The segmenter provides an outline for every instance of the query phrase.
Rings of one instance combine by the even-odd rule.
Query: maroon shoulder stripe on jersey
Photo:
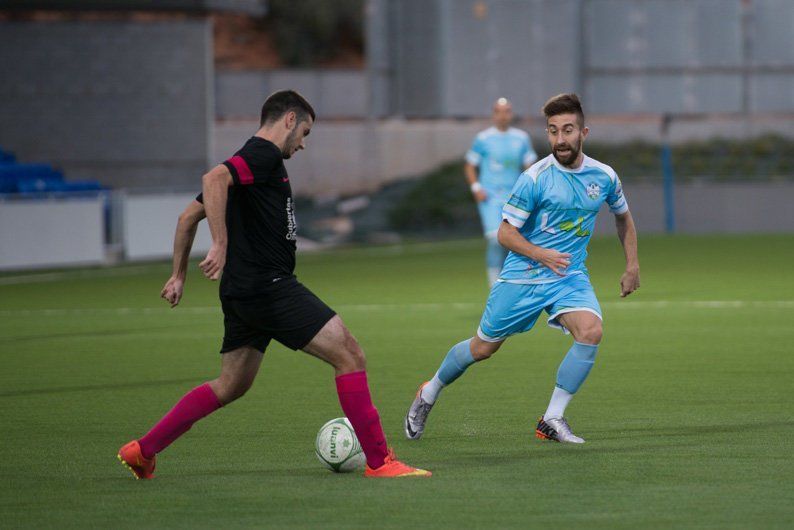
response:
[[[248,185],[253,184],[254,178],[252,173],[249,167],[243,158],[238,155],[235,155],[228,160],[235,168],[238,174],[239,180],[241,185]]]

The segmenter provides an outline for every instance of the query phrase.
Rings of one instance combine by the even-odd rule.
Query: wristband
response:
[[[476,193],[482,190],[482,186],[478,180],[470,185],[470,188],[472,193]]]

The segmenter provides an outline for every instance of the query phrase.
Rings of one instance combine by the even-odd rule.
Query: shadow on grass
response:
[[[191,324],[160,326],[140,328],[111,329],[107,330],[89,331],[50,333],[51,334],[42,333],[31,335],[4,338],[0,339],[0,344],[8,344],[21,343],[39,340],[66,339],[85,338],[120,337],[127,335],[139,334],[142,332],[171,330],[177,327],[193,327],[192,322]]]
[[[557,459],[587,454],[605,454],[640,453],[655,449],[670,449],[670,445],[658,444],[627,447],[571,446],[562,446],[549,443],[549,451],[542,452],[523,450],[517,450],[506,453],[490,454],[486,450],[478,451],[446,451],[445,456],[422,459],[422,466],[435,472],[437,476],[443,476],[446,470],[481,468],[492,468],[519,463],[524,463],[533,465],[544,459]],[[344,480],[361,476],[363,472],[343,473],[334,473],[326,470],[318,463],[317,469],[299,468],[271,468],[263,467],[253,468],[249,466],[236,468],[217,469],[193,472],[174,471],[172,475],[163,475],[170,483],[192,479],[194,477],[246,477],[259,476],[274,479],[292,480],[298,478],[309,478],[315,480]],[[97,476],[94,480],[116,481],[127,478],[120,473],[119,477]],[[687,444],[683,446],[699,446],[699,444]]]
[[[237,468],[215,469],[195,472],[191,471],[180,471],[176,470],[169,473],[164,471],[153,479],[158,483],[176,484],[188,481],[193,482],[195,478],[206,477],[212,478],[225,477],[262,477],[292,480],[298,478],[305,478],[327,480],[333,480],[357,475],[359,473],[334,473],[321,468],[318,463],[318,469],[297,468],[293,469],[276,468],[276,469],[263,467],[255,468],[249,466]],[[148,481],[135,481],[127,470],[118,465],[118,475],[96,475],[92,477],[92,481],[113,483],[124,482],[135,482],[144,483]]]
[[[762,430],[777,429],[784,427],[794,427],[794,421],[766,421],[768,422],[742,423],[734,423],[722,425],[689,426],[683,425],[676,427],[637,427],[606,431],[593,431],[597,433],[604,433],[593,436],[599,440],[638,439],[650,436],[659,437],[694,437],[713,434],[732,434]]]
[[[194,383],[205,380],[209,377],[203,376],[196,376],[196,377],[176,379],[151,381],[123,383],[73,386],[67,386],[38,389],[29,389],[13,391],[0,392],[0,398],[24,396],[60,394],[76,392],[128,389],[135,389],[168,385],[183,383]]]
[[[606,447],[591,443],[582,445],[560,444],[552,442],[544,442],[540,451],[536,448],[513,451],[508,453],[490,454],[484,451],[480,452],[457,452],[447,458],[440,458],[437,462],[453,462],[457,468],[458,463],[469,461],[468,465],[487,466],[519,462],[536,462],[547,458],[556,459],[568,456],[573,457],[588,454],[614,454],[646,452],[650,450],[669,450],[671,446],[665,443],[636,445],[619,447]],[[699,446],[701,444],[679,444],[675,447]]]

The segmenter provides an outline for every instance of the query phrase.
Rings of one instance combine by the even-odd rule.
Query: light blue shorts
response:
[[[491,290],[477,333],[482,340],[490,342],[499,342],[512,335],[528,331],[534,326],[542,311],[546,311],[549,316],[547,322],[549,326],[561,329],[565,334],[569,333],[559,321],[559,315],[576,311],[588,311],[602,319],[600,306],[589,280],[587,274],[574,274],[555,282],[539,284],[518,284],[503,282],[496,282]]]
[[[481,220],[483,231],[486,238],[495,238],[502,220],[502,209],[508,197],[485,189],[487,196],[485,201],[477,203]]]

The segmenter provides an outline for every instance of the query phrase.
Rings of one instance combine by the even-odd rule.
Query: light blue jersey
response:
[[[587,248],[595,223],[596,215],[605,201],[613,214],[622,214],[629,210],[619,178],[612,168],[586,156],[578,169],[572,170],[560,165],[552,154],[539,161],[522,174],[516,183],[503,209],[502,218],[520,230],[521,235],[534,245],[571,254],[570,264],[566,271],[567,275],[587,274],[585,263]],[[505,261],[499,281],[508,283],[533,284],[559,281],[563,278],[541,264],[521,255],[511,251]]]
[[[537,158],[528,134],[521,130],[512,127],[503,132],[493,126],[477,134],[465,158],[468,163],[478,167],[479,181],[487,196],[486,200],[478,203],[478,207],[485,237],[495,238],[501,219],[502,208],[523,169],[533,163]]]
[[[504,133],[493,126],[477,134],[470,149],[465,156],[466,161],[479,168],[479,182],[487,193],[502,196],[506,199],[523,169],[537,160],[537,156],[532,147],[529,136],[526,132],[515,128],[508,128]]]

